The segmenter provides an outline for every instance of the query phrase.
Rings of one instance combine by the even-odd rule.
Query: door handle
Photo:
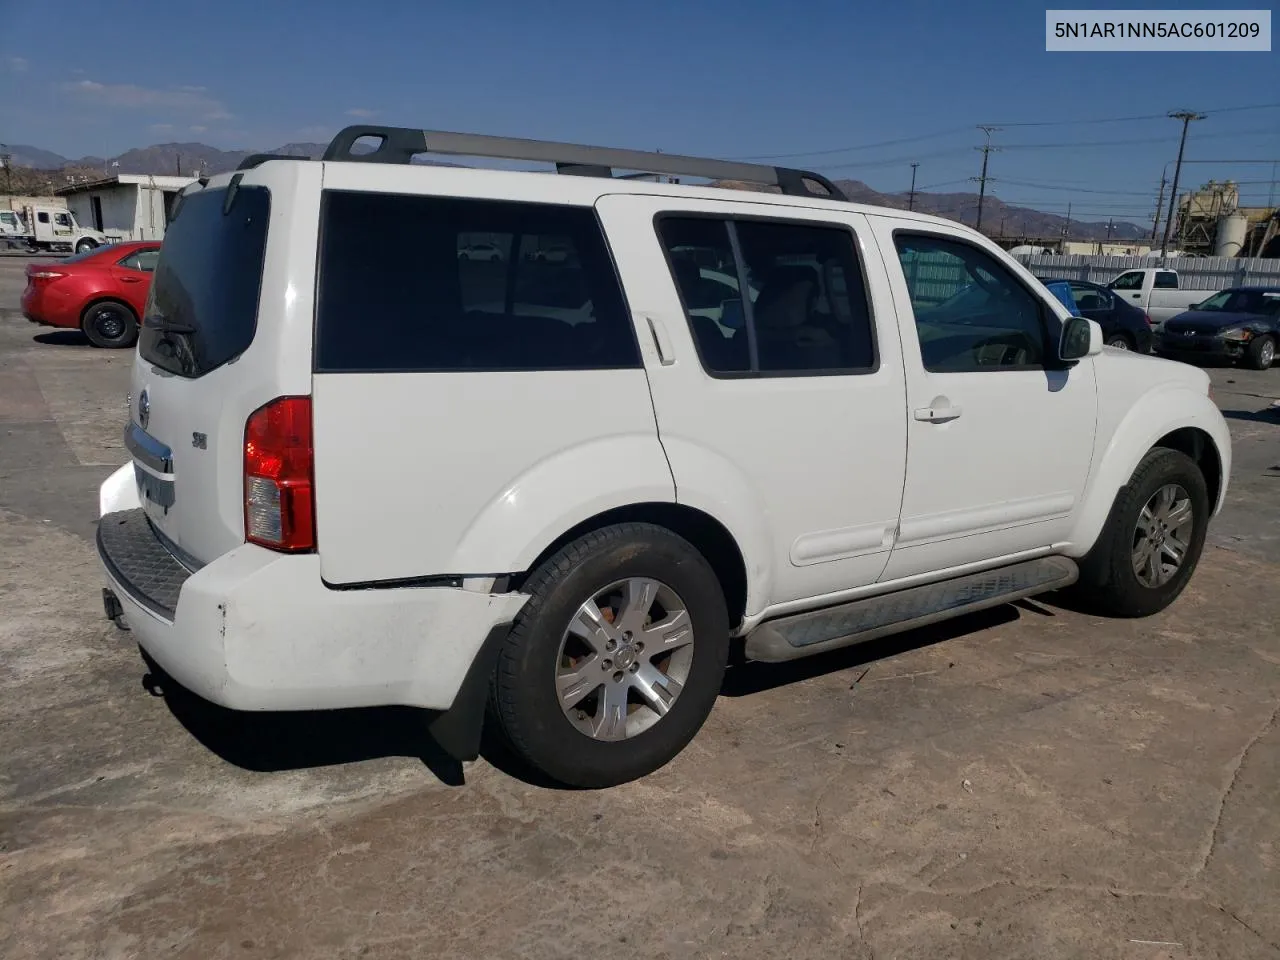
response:
[[[128,283],[137,283],[141,281],[141,278],[131,277],[125,276],[127,277],[121,277],[121,282]]]
[[[961,417],[962,409],[958,405],[941,404],[936,401],[933,406],[922,408],[916,408],[913,413],[914,420],[931,423],[945,423]]]
[[[675,361],[674,352],[669,340],[665,327],[661,321],[651,316],[646,316],[646,320],[657,352],[660,364],[664,366],[672,365]]]

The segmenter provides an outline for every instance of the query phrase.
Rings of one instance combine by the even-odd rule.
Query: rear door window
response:
[[[1178,275],[1170,271],[1158,271],[1155,276],[1154,285],[1154,289],[1178,289]]]
[[[322,208],[315,364],[317,372],[417,372],[603,369],[641,366],[638,344],[610,256],[593,210],[583,207],[346,191],[325,191]]]
[[[788,376],[869,373],[877,369],[874,330],[852,233],[846,227],[819,223],[663,215],[656,223],[705,370],[714,376]],[[701,265],[713,261],[721,270]]]
[[[240,355],[251,345],[255,334],[270,209],[270,193],[265,186],[239,186],[227,210],[227,188],[201,190],[185,197],[165,235],[139,337],[140,356],[159,367],[182,377],[199,377]]]

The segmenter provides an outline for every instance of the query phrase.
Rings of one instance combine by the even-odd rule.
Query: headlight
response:
[[[1245,342],[1249,341],[1253,336],[1253,331],[1239,327],[1230,328],[1222,332],[1221,336],[1225,339],[1230,341]]]

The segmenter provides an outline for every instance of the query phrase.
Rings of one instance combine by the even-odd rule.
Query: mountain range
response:
[[[19,168],[92,176],[118,173],[168,175],[214,174],[234,170],[245,157],[262,152],[319,158],[327,144],[302,142],[286,144],[267,151],[226,151],[198,142],[160,144],[132,149],[112,158],[88,157],[73,159],[30,145],[8,145],[7,150],[17,173]],[[1106,222],[1069,220],[1061,215],[1006,203],[988,194],[983,204],[983,228],[987,234],[1047,239],[1065,236],[1074,239],[1142,240],[1147,234],[1147,228],[1127,221]],[[913,208],[974,226],[979,198],[976,193],[939,193],[917,192]],[[908,209],[908,193],[882,193],[858,180],[835,180],[851,201],[900,209]],[[749,189],[748,184],[723,184]],[[441,161],[423,161],[442,166]]]

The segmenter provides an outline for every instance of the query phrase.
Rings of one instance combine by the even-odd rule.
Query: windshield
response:
[[[1280,316],[1280,291],[1240,290],[1227,290],[1214,295],[1201,303],[1197,309],[1206,312],[1250,313],[1271,316]]]
[[[260,186],[240,186],[225,213],[226,189],[207,189],[186,196],[166,232],[139,338],[141,356],[162,369],[186,377],[199,377],[241,354],[252,342],[255,332],[270,203],[269,190]]]

